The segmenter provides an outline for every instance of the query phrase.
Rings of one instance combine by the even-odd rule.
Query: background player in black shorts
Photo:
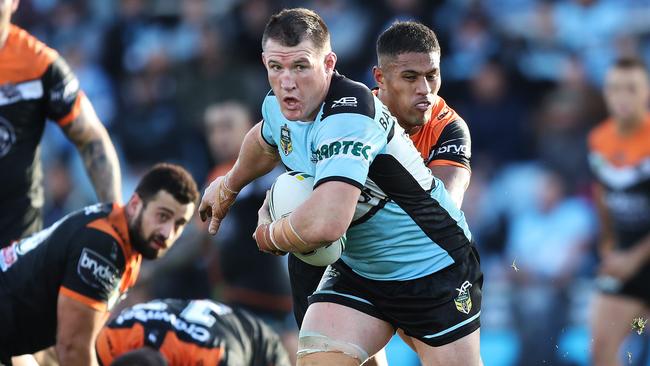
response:
[[[269,255],[259,251],[250,233],[255,230],[256,224],[250,217],[255,217],[266,196],[266,191],[281,172],[279,168],[253,182],[237,197],[237,202],[232,208],[222,224],[224,228],[214,239],[209,239],[205,228],[201,230],[208,240],[213,240],[210,255],[210,274],[216,285],[220,287],[221,301],[230,306],[244,309],[263,319],[279,333],[291,357],[295,354],[297,346],[297,329],[292,318],[292,299],[285,258]],[[211,170],[206,181],[206,186],[215,178],[226,173],[233,167],[246,134],[253,125],[253,120],[247,108],[239,102],[230,101],[211,105],[207,108],[204,116],[206,139],[214,160],[220,163]]]
[[[596,197],[602,229],[600,251],[602,263],[596,284],[602,292],[596,296],[592,317],[593,343],[593,365],[605,366],[620,364],[616,359],[622,342],[631,331],[631,323],[635,317],[647,317],[650,304],[650,168],[650,112],[647,105],[650,100],[650,85],[649,74],[642,61],[631,59],[621,59],[607,72],[604,93],[610,116],[592,131],[589,137],[590,162],[596,181]]]
[[[93,346],[95,337],[111,308],[136,281],[142,257],[152,260],[162,256],[180,235],[193,213],[198,194],[195,182],[189,173],[178,165],[158,164],[144,175],[128,203],[124,207],[116,203],[90,206],[68,215],[48,228],[0,250],[0,363],[8,363],[11,356],[33,353],[54,345],[60,365],[96,365]]]
[[[24,30],[10,23],[10,17],[18,6],[18,0],[0,2],[0,170],[3,174],[0,192],[0,246],[6,246],[13,240],[17,240],[41,229],[42,225],[41,209],[44,203],[39,143],[48,119],[56,122],[70,141],[74,143],[80,154],[99,200],[103,202],[121,202],[120,168],[115,149],[106,130],[98,118],[91,104],[79,87],[79,82],[66,63],[56,51],[46,46]]]
[[[118,357],[129,352],[146,347],[159,351],[170,366],[194,365],[219,366],[231,365],[246,366],[290,366],[289,359],[278,334],[262,321],[245,311],[231,308],[225,305],[208,300],[193,300],[166,299],[151,301],[125,309],[102,329],[97,337],[96,350],[101,365],[109,365]]]

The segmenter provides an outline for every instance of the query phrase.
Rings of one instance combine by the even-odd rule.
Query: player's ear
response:
[[[374,66],[372,70],[373,76],[375,81],[377,85],[380,89],[383,89],[384,83],[384,77],[383,70],[378,66]]]
[[[329,52],[325,57],[325,69],[327,73],[331,72],[335,69],[337,58],[336,54],[333,52]]]
[[[129,216],[133,216],[136,215],[143,203],[142,199],[141,198],[137,192],[134,192],[133,194],[127,203],[125,207],[126,212]]]
[[[266,67],[266,59],[265,54],[266,53],[262,52],[261,57],[263,65]]]

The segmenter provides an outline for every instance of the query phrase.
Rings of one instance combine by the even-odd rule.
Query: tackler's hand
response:
[[[229,175],[219,177],[212,182],[205,190],[199,206],[199,214],[202,221],[206,221],[208,217],[211,218],[209,223],[208,232],[213,235],[217,233],[221,222],[226,215],[230,207],[234,202],[239,192],[229,188],[227,183]]]

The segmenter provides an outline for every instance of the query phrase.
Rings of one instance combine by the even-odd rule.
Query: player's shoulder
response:
[[[278,109],[279,109],[279,102],[278,102],[272,89],[267,92],[262,102],[262,111],[267,113],[269,109],[274,107]]]
[[[98,205],[87,206],[78,213],[78,230],[72,239],[75,241],[80,248],[82,257],[85,254],[98,262],[109,263],[113,266],[122,267],[125,265],[127,252],[124,248],[125,244],[124,234],[121,229],[117,228],[112,217],[116,211],[112,204],[96,204]]]
[[[423,126],[420,134],[428,136],[427,138],[431,141],[437,141],[442,137],[446,135],[451,138],[457,138],[462,137],[467,140],[470,139],[469,127],[462,117],[454,110],[450,107],[442,97],[438,96],[433,109],[430,119]]]
[[[81,245],[104,253],[108,251],[113,259],[120,258],[118,262],[120,264],[135,254],[130,244],[129,240],[128,227],[124,213],[124,207],[114,203],[107,203],[103,204],[98,204],[86,207],[82,210],[84,215],[84,229],[79,235],[88,238],[92,238],[92,242]],[[114,254],[116,244],[119,248],[118,255]]]
[[[89,230],[87,229],[88,224],[99,218],[107,216],[111,211],[111,206],[106,204],[99,203],[94,205],[84,207],[68,214],[51,226],[56,227],[56,231],[64,233],[65,236],[78,235]]]
[[[436,128],[441,130],[445,127],[450,124],[458,124],[464,127],[467,127],[467,125],[463,118],[441,97],[439,95],[437,98],[436,104],[427,125],[432,128]]]
[[[62,285],[69,290],[108,304],[109,310],[114,304],[115,299],[113,293],[117,293],[118,289],[122,290],[120,285],[123,275],[131,264],[127,259],[126,254],[119,240],[103,230],[90,226],[102,219],[102,213],[87,212],[83,214],[85,224],[69,237],[69,245],[61,247],[66,250],[67,273],[72,275],[65,278]]]
[[[272,123],[278,120],[284,120],[280,107],[280,105],[272,89],[268,91],[263,100],[261,109],[262,109],[263,120]]]
[[[13,60],[20,60],[14,65],[21,65],[20,70],[16,69],[12,70],[13,75],[9,76],[10,82],[16,82],[38,78],[44,74],[53,62],[54,63],[59,57],[59,53],[23,29],[15,25],[11,25],[6,45],[5,46],[3,58],[9,62]]]
[[[323,104],[321,120],[336,114],[349,113],[362,115],[374,119],[376,114],[375,97],[369,88],[363,84],[347,78],[335,72],[331,81],[329,90]]]
[[[588,145],[591,150],[601,150],[606,146],[616,137],[615,124],[614,120],[610,118],[601,122],[591,129],[588,135]]]

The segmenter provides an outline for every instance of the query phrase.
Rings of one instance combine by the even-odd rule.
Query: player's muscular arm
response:
[[[261,134],[262,122],[258,122],[247,134],[243,143],[237,160],[229,175],[228,184],[233,190],[238,191],[254,180],[268,173],[279,163],[280,159],[277,149],[264,141]]]
[[[257,243],[260,250],[278,255],[282,255],[288,252],[298,252],[303,253],[313,250],[337,240],[345,234],[353,217],[360,193],[360,189],[350,184],[338,181],[329,181],[318,186],[307,200],[289,215],[272,222],[269,211],[269,195],[258,212],[258,225],[253,236]]]
[[[226,176],[218,177],[207,187],[202,197],[199,207],[200,219],[204,221],[211,216],[208,230],[210,234],[216,234],[221,221],[225,216],[240,190],[255,179],[268,173],[277,165],[280,159],[276,149],[265,142],[261,136],[262,121],[253,127],[244,138],[236,163]]]
[[[452,166],[432,165],[430,168],[434,176],[442,180],[447,190],[455,204],[460,208],[462,204],[465,192],[469,184],[471,175],[470,171],[461,167]]]
[[[300,237],[307,243],[330,243],[338,239],[345,234],[352,220],[360,193],[360,189],[347,183],[336,181],[329,181],[318,186],[313,192],[309,199],[297,208],[290,216],[291,223]]]
[[[98,198],[101,202],[121,202],[121,173],[118,158],[115,149],[105,128],[98,118],[90,102],[86,97],[81,96],[81,107],[79,116],[74,120],[62,128],[70,141],[75,144],[81,156]]]
[[[464,194],[470,182],[471,172],[469,168],[471,156],[471,138],[468,127],[465,121],[459,118],[455,118],[454,120],[446,125],[441,132],[435,146],[426,148],[431,150],[428,165],[434,176],[442,180],[447,190],[455,204],[460,208],[463,201]]]
[[[57,311],[57,320],[56,351],[58,358],[60,364],[68,366],[94,366],[98,365],[95,354],[94,345],[96,337],[105,319],[105,313],[96,310],[82,303],[68,297],[60,294],[58,298]]]

